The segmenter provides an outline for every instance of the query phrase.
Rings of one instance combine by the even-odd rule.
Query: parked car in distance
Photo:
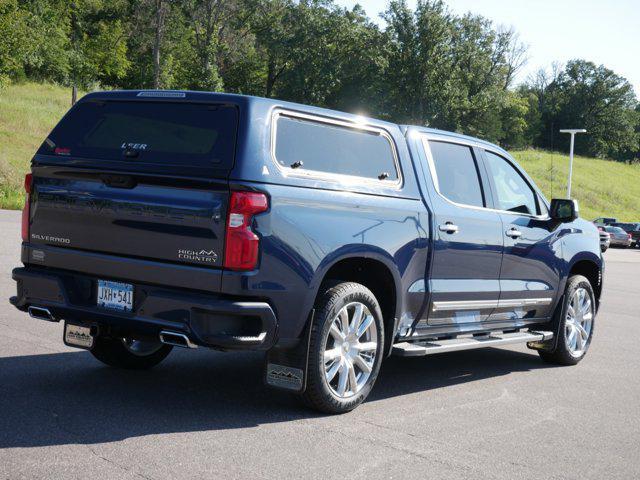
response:
[[[632,245],[636,247],[636,248],[640,247],[640,223],[636,222],[629,222],[625,223],[620,222],[616,223],[612,223],[611,226],[620,227],[626,232],[631,235]]]
[[[606,217],[600,217],[595,219],[594,218],[593,223],[597,226],[607,226],[618,221],[617,220],[616,218]]]
[[[600,244],[600,248],[602,252],[604,252],[609,248],[610,244],[611,237],[609,233],[604,230],[604,227],[598,227],[599,232]]]
[[[605,226],[604,229],[606,232],[610,234],[610,247],[620,247],[627,248],[632,244],[632,239],[631,235],[624,231],[622,228],[613,226]]]
[[[522,343],[537,351],[545,362],[576,365],[589,350],[602,289],[604,264],[595,225],[578,217],[578,202],[561,198],[548,201],[518,163],[502,148],[475,138],[417,126],[406,126],[315,107],[242,95],[177,91],[91,92],[72,107],[36,152],[25,182],[26,198],[22,227],[22,267],[12,271],[18,292],[10,302],[36,319],[64,322],[64,343],[89,350],[97,360],[113,367],[143,369],[159,364],[174,347],[266,351],[263,377],[267,385],[297,393],[307,405],[325,412],[343,413],[358,406],[373,388],[383,359],[390,355],[413,356]],[[183,395],[198,394],[196,385]]]

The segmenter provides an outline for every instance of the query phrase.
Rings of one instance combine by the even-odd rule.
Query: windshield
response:
[[[635,231],[637,228],[637,224],[631,223],[621,223],[614,226],[619,227],[626,231]]]

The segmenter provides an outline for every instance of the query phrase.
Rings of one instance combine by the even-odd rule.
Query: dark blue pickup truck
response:
[[[548,201],[506,151],[482,140],[422,127],[398,125],[344,113],[268,99],[226,94],[173,91],[123,91],[88,94],[65,115],[36,153],[25,181],[27,198],[23,216],[22,267],[13,271],[18,293],[10,302],[37,319],[64,322],[64,342],[85,349],[110,366],[147,369],[163,360],[173,347],[265,350],[265,383],[298,393],[308,405],[326,412],[346,412],[360,404],[371,391],[385,356],[415,356],[524,342],[546,361],[568,365],[580,361],[590,345],[602,286],[603,263],[596,226],[578,217],[577,204],[569,199]]]

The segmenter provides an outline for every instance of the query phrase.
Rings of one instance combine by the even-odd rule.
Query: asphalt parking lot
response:
[[[15,292],[9,271],[19,263],[20,212],[0,211],[0,479],[239,478],[322,478],[326,480],[347,478],[528,479],[625,479],[640,478],[640,351],[640,250],[610,250],[605,253],[607,267],[602,308],[598,316],[594,340],[586,359],[576,367],[554,367],[543,363],[534,352],[523,346],[462,352],[415,359],[387,359],[370,399],[354,412],[341,416],[322,416],[301,407],[287,394],[266,389],[261,383],[262,354],[226,354],[200,349],[193,351],[175,350],[163,364],[148,372],[119,371],[102,366],[88,353],[62,345],[62,325],[34,320],[13,308],[7,300]]]

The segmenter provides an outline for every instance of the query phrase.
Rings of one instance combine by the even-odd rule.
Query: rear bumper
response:
[[[196,345],[227,350],[267,350],[273,346],[277,338],[278,322],[270,305],[265,302],[253,301],[182,289],[160,287],[134,282],[134,301],[133,312],[128,313],[106,310],[96,306],[97,278],[71,272],[33,267],[13,269],[13,278],[17,283],[17,296],[11,298],[11,303],[21,310],[28,311],[29,307],[47,308],[55,322],[62,319],[85,324],[96,324],[101,331],[107,331],[115,335],[135,335],[158,338],[160,331],[170,331],[184,334]]]
[[[629,239],[617,239],[613,237],[612,237],[610,241],[610,245],[613,246],[619,246],[628,247],[632,245],[632,241]]]

